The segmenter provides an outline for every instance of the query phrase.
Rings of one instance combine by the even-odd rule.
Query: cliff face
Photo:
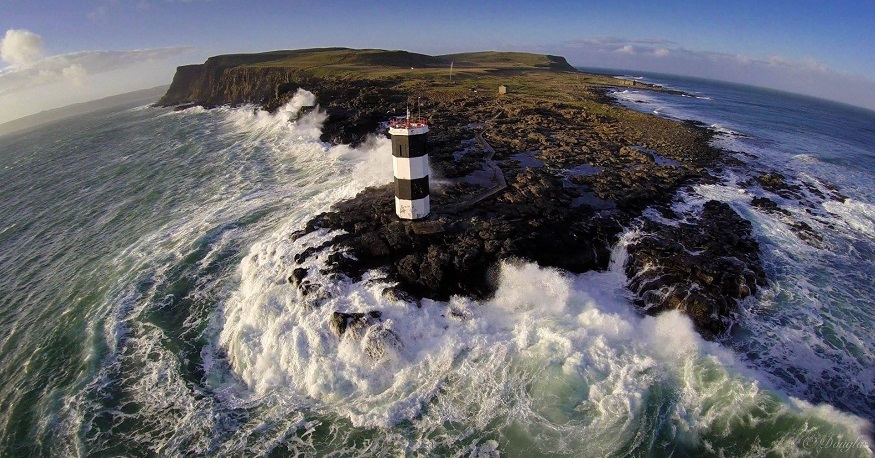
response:
[[[570,64],[569,64],[565,58],[561,56],[547,55],[546,57],[550,60],[550,64],[548,64],[548,68],[552,70],[561,71],[567,71],[576,72],[577,70]]]
[[[359,50],[340,48],[290,50],[255,54],[226,55],[210,57],[205,63],[178,67],[172,83],[165,96],[159,100],[158,105],[167,106],[192,103],[209,107],[228,104],[233,105],[248,103],[258,104],[268,109],[274,108],[282,101],[284,95],[301,86],[314,87],[330,84],[341,77],[347,85],[350,81],[367,80],[375,85],[388,81],[398,82],[404,79],[434,76],[434,69],[448,68],[452,62],[459,72],[508,70],[517,71],[576,71],[563,57],[513,52],[486,52],[431,56],[403,51]]]
[[[413,80],[443,78],[452,63],[457,67],[456,77],[462,78],[467,71],[475,74],[487,71],[536,72],[575,71],[563,57],[511,52],[489,52],[431,56],[403,51],[361,50],[342,48],[322,48],[252,54],[224,55],[212,57],[202,64],[179,66],[170,87],[156,105],[163,106],[196,104],[209,108],[222,105],[254,104],[271,111],[286,103],[298,88],[306,88],[315,94],[320,105],[330,116],[324,127],[322,140],[338,143],[356,143],[368,132],[374,131],[380,121],[385,120],[388,110],[403,114],[407,90],[398,87]]]
[[[305,84],[307,79],[295,69],[273,68],[227,67],[212,65],[209,61],[204,64],[178,67],[172,83],[166,94],[157,103],[162,106],[170,106],[187,103],[193,103],[209,107],[228,104],[233,105],[246,103],[265,104],[282,95],[284,87],[287,91],[290,82],[296,82],[295,87]]]
[[[167,91],[157,103],[162,106],[170,106],[182,103],[191,102],[190,98],[195,94],[195,88],[198,84],[203,72],[203,65],[196,64],[177,67],[176,71],[171,84]]]
[[[209,62],[204,64],[179,67],[169,90],[157,103],[161,106],[168,106],[194,104],[209,108],[222,105],[255,104],[271,112],[289,101],[298,88],[304,88],[314,93],[322,109],[328,113],[328,118],[323,127],[322,142],[357,144],[368,133],[374,131],[380,122],[385,120],[387,108],[403,109],[404,95],[391,89],[392,82],[381,81],[345,80],[315,76],[294,68],[266,67],[223,67]]]

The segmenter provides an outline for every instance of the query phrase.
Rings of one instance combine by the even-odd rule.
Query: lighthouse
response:
[[[406,117],[397,117],[390,120],[389,127],[389,132],[391,136],[392,146],[395,193],[395,208],[397,216],[402,219],[413,220],[427,217],[430,213],[429,176],[430,172],[427,145],[427,134],[429,130],[426,120],[420,117],[412,118],[408,109]]]

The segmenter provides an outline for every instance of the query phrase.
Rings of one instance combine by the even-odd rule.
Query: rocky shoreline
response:
[[[454,113],[452,117],[433,116],[432,168],[451,183],[432,187],[432,216],[426,221],[406,222],[395,218],[391,185],[372,188],[309,221],[298,237],[320,230],[342,230],[343,234],[295,259],[299,264],[323,250],[330,250],[327,275],[341,275],[357,280],[368,270],[377,269],[398,285],[386,291],[386,295],[447,300],[454,294],[486,300],[497,288],[495,269],[501,260],[528,261],[577,273],[608,268],[612,249],[625,228],[644,220],[643,237],[630,243],[626,268],[636,305],[645,313],[655,314],[667,309],[680,309],[689,315],[702,335],[711,339],[729,330],[737,300],[753,294],[766,283],[756,243],[751,236],[751,226],[724,203],[708,202],[701,217],[684,225],[680,231],[639,217],[645,208],[657,208],[668,214],[673,197],[682,186],[714,180],[707,170],[719,167],[722,154],[708,145],[712,133],[692,123],[669,126],[670,132],[685,131],[687,138],[651,148],[627,146],[636,131],[561,106],[527,106],[519,102],[488,111],[486,99],[461,109],[463,101],[427,99],[422,105],[431,113]],[[483,160],[487,150],[472,140],[478,132],[467,121],[474,119],[488,126],[484,133],[503,171],[507,187],[474,205],[460,210],[459,203],[484,190],[483,184],[468,180],[474,173],[484,175]],[[564,128],[555,135],[539,132],[536,126],[560,123]],[[306,272],[300,272],[292,281],[307,292]],[[650,130],[669,136],[651,124]],[[463,144],[469,147],[463,156],[459,154]],[[690,251],[700,252],[695,256],[683,256]]]
[[[645,209],[661,213],[667,220],[680,219],[671,209],[671,202],[682,187],[714,180],[710,172],[721,168],[725,153],[711,146],[712,131],[693,122],[680,123],[625,109],[609,99],[610,85],[576,84],[574,72],[549,70],[501,74],[511,87],[527,88],[535,74],[539,86],[503,95],[481,89],[482,76],[467,81],[465,87],[446,88],[428,80],[363,79],[320,78],[294,71],[265,70],[270,85],[245,84],[259,90],[244,97],[233,88],[212,91],[217,94],[238,94],[234,102],[256,102],[269,111],[283,105],[299,86],[312,91],[328,117],[323,128],[323,141],[358,144],[392,113],[401,113],[409,99],[417,99],[430,124],[429,147],[433,175],[441,178],[432,184],[432,215],[424,221],[400,221],[394,214],[392,185],[370,188],[309,221],[296,238],[321,230],[338,235],[297,255],[288,280],[317,305],[324,290],[312,280],[315,267],[303,267],[310,257],[322,254],[329,260],[319,274],[358,280],[368,271],[379,270],[393,286],[384,292],[391,297],[447,299],[456,294],[484,300],[497,290],[495,270],[501,260],[528,261],[577,273],[608,268],[612,248],[626,228],[639,225],[641,236],[630,242],[625,270],[636,304],[643,313],[655,314],[667,309],[683,310],[706,339],[719,336],[730,329],[738,300],[754,294],[767,283],[750,225],[725,204],[709,201],[698,216],[676,225],[658,223],[641,216]],[[379,322],[378,310],[369,315],[339,317],[336,324],[338,336],[357,325]],[[504,186],[471,205],[461,205],[495,186],[494,172],[485,165],[487,154],[503,172]],[[162,103],[170,105],[197,102],[196,97],[180,97],[183,91],[172,86]]]

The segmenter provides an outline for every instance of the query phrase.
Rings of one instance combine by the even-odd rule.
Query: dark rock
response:
[[[379,360],[388,352],[390,348],[399,349],[403,346],[401,341],[396,333],[380,324],[378,324],[369,328],[363,337],[364,347],[365,354],[373,360]]]
[[[444,213],[440,195],[434,195],[433,216],[431,220],[407,222],[395,218],[391,187],[370,188],[335,212],[319,215],[309,227],[320,227],[350,231],[344,236],[325,245],[335,251],[328,256],[331,269],[355,279],[369,269],[383,269],[389,280],[399,282],[395,289],[411,296],[445,300],[455,294],[479,298],[489,297],[495,290],[492,268],[502,259],[528,260],[577,272],[607,268],[611,248],[622,228],[617,215],[597,216],[587,208],[570,206],[571,196],[563,193],[560,180],[543,172],[527,171],[518,175],[513,187],[493,199],[466,210]]]
[[[390,250],[387,244],[381,239],[377,233],[373,232],[364,232],[364,235],[359,240],[359,250],[362,254],[374,257],[384,257],[390,255]],[[367,228],[364,225],[360,227]]]
[[[495,160],[501,162],[507,188],[473,205],[461,205],[490,184],[457,181],[432,188],[432,216],[424,222],[399,221],[395,216],[391,185],[372,188],[314,218],[292,236],[295,240],[320,229],[341,230],[345,233],[295,255],[298,265],[316,255],[325,254],[329,262],[322,275],[360,279],[364,272],[378,268],[395,286],[386,290],[385,296],[405,300],[427,297],[442,300],[456,294],[482,299],[494,293],[496,267],[502,260],[516,259],[578,272],[607,269],[611,250],[623,228],[647,208],[655,208],[671,218],[670,202],[678,189],[691,183],[713,180],[706,170],[720,165],[723,153],[709,144],[713,134],[706,126],[690,122],[681,123],[621,108],[605,94],[610,88],[585,85],[552,100],[518,91],[500,99],[490,91],[446,91],[432,81],[395,77],[347,77],[317,76],[318,72],[272,64],[313,50],[210,57],[203,65],[180,67],[169,90],[158,104],[195,103],[204,106],[254,104],[272,113],[289,101],[299,87],[312,91],[326,117],[321,140],[339,143],[360,143],[392,114],[403,114],[409,97],[416,96],[430,121],[429,148],[431,168],[443,178],[463,178],[484,166],[485,151],[476,149],[475,132],[492,145]],[[754,294],[759,283],[758,259],[748,259],[747,229],[739,226],[725,231],[685,228],[677,244],[666,229],[653,228],[653,241],[640,240],[637,260],[660,258],[658,274],[640,274],[630,285],[640,296],[640,305],[656,310],[667,306],[686,308],[697,323],[707,323],[732,311],[733,300],[722,300],[719,291],[731,298]],[[400,341],[372,315],[340,314],[332,316],[332,327],[340,337],[357,328],[376,340],[368,346],[375,356]],[[317,306],[327,293],[296,268],[288,280],[307,297],[307,305]],[[543,167],[525,169],[512,155],[536,150]],[[763,188],[790,189],[780,176],[760,176]],[[402,68],[426,66],[434,58],[406,53],[402,57],[416,61]],[[573,71],[563,59],[550,57],[543,68]],[[679,166],[659,166],[645,150],[677,162]],[[709,216],[714,210],[706,205],[705,220],[723,225],[722,215]],[[527,81],[528,75],[508,73],[504,77]],[[470,150],[457,161],[455,155],[463,146]],[[686,252],[707,251],[706,260]],[[574,171],[585,164],[593,173]],[[396,51],[375,55],[399,57]],[[723,252],[716,246],[728,244]]]
[[[717,201],[707,201],[697,220],[674,227],[648,221],[644,228],[648,233],[628,246],[629,257],[624,268],[630,279],[629,287],[636,296],[635,304],[651,315],[665,310],[678,309],[688,315],[703,336],[711,338],[724,334],[732,324],[732,316],[737,306],[736,301],[757,293],[757,288],[767,284],[759,256],[759,246],[752,236],[752,226],[725,204]]]
[[[381,321],[382,313],[378,311],[372,311],[365,313],[348,313],[334,311],[329,325],[331,329],[339,338],[350,338],[362,341],[364,352],[369,358],[377,360],[383,357],[390,348],[400,349],[403,345],[395,332],[385,327]]]
[[[334,311],[330,323],[331,330],[339,337],[343,337],[348,331],[355,333],[362,333],[365,328],[379,322],[382,313],[378,311],[372,311],[365,313],[348,313]]]
[[[186,103],[184,104],[178,105],[173,108],[173,112],[174,110],[176,112],[181,111],[198,106],[198,104],[194,103]]]
[[[298,285],[298,288],[304,296],[310,295],[318,290],[319,290],[319,286],[315,284],[305,280]]]
[[[778,216],[794,233],[798,238],[807,244],[816,247],[821,248],[825,247],[822,236],[815,231],[810,225],[802,221],[797,221],[792,218],[791,212],[778,206],[775,202],[767,198],[761,197],[754,197],[752,200],[752,205],[768,213]]]
[[[781,174],[777,172],[771,172],[769,173],[765,173],[756,178],[756,181],[765,189],[787,199],[799,199],[802,197],[801,192],[801,187],[797,185],[787,183],[785,177]]]
[[[781,208],[775,202],[768,198],[762,197],[754,197],[752,200],[752,206],[771,213],[779,213],[785,215],[789,215],[789,211]]]
[[[401,301],[411,303],[418,303],[416,298],[395,286],[390,287],[386,288],[382,291],[382,296],[387,299],[391,301]]]
[[[826,246],[821,235],[814,230],[810,225],[802,221],[795,221],[789,223],[790,228],[793,230],[795,235],[801,240],[807,244],[819,248],[825,248]]]
[[[293,286],[298,287],[303,279],[307,276],[309,270],[302,268],[295,268],[292,273],[288,278],[288,282],[292,284]]]

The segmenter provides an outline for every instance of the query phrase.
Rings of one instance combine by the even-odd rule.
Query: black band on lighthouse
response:
[[[427,140],[425,135],[393,135],[392,142],[392,152],[393,156],[401,158],[414,158],[424,156],[428,154],[427,147]]]
[[[409,200],[416,200],[424,198],[429,195],[429,185],[428,176],[410,180],[395,178],[395,196],[400,199]]]

